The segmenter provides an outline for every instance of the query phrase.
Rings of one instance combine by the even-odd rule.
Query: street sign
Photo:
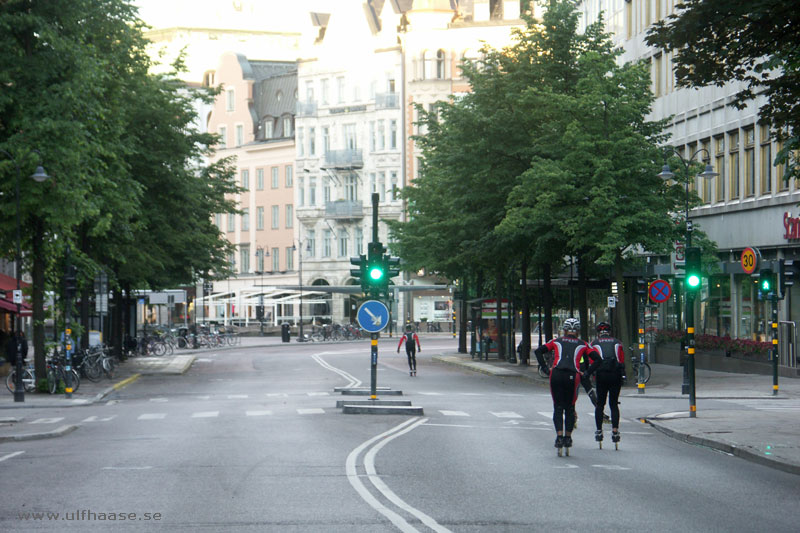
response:
[[[20,290],[13,290],[13,303],[17,304],[21,304],[22,302],[22,291]]]
[[[664,303],[670,298],[672,291],[670,284],[666,281],[662,279],[657,279],[650,284],[648,293],[651,300],[656,303]]]
[[[359,308],[357,314],[357,320],[360,326],[369,333],[376,333],[382,330],[388,325],[389,319],[389,312],[387,306],[381,302],[376,300],[370,300],[363,303]]]
[[[742,252],[741,259],[741,266],[745,273],[749,274],[753,274],[758,266],[759,260],[759,255],[757,250],[753,248],[749,247]]]
[[[616,306],[616,297],[614,296],[609,296],[607,299],[607,307],[610,308],[615,308]]]

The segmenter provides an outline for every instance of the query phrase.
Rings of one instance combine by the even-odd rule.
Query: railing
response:
[[[346,200],[338,200],[331,202],[327,202],[325,207],[326,209],[326,217],[331,218],[345,219],[352,218],[363,218],[363,206],[361,202],[358,202]]]
[[[394,109],[399,108],[399,93],[377,93],[375,96],[375,105],[376,109]]]
[[[315,116],[317,113],[317,103],[312,101],[304,102],[298,101],[296,104],[296,116]]]
[[[333,150],[325,153],[325,167],[330,168],[346,169],[355,168],[363,168],[363,155],[361,149],[345,149],[343,150]]]

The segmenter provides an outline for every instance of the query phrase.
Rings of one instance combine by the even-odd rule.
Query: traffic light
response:
[[[68,296],[70,297],[74,296],[77,292],[77,268],[73,265],[69,265],[66,270],[65,277],[65,289]]]
[[[701,250],[699,247],[690,247],[686,249],[685,264],[685,289],[689,292],[695,292],[700,289],[702,282],[702,273]]]
[[[386,267],[386,275],[388,280],[399,275],[400,273],[399,264],[400,266],[400,258],[388,255],[384,255],[384,263]]]
[[[264,318],[264,306],[262,305],[256,305],[256,319],[259,320],[263,320]]]
[[[639,278],[641,279],[637,279],[637,295],[642,298],[646,297],[648,288],[648,280]]]
[[[775,289],[774,274],[771,270],[766,269],[762,269],[759,273],[759,280],[758,282],[759,292],[762,297],[768,296],[773,293]]]
[[[350,264],[358,267],[358,268],[350,270],[350,274],[359,284],[364,291],[367,291],[366,268],[367,260],[365,255],[361,255],[356,257],[350,257]]]
[[[781,298],[785,297],[790,287],[794,285],[796,275],[799,265],[795,260],[787,259],[781,259],[779,262],[779,292]]]

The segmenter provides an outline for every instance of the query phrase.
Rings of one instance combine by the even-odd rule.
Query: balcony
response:
[[[399,93],[377,93],[375,96],[375,109],[399,109]]]
[[[327,202],[325,206],[325,214],[326,218],[343,220],[348,219],[358,219],[363,218],[363,206],[361,202],[345,200],[339,200],[331,202]]]
[[[307,116],[317,116],[317,103],[312,101],[304,102],[298,101],[296,104],[296,116],[300,117]]]
[[[343,150],[333,150],[325,152],[325,168],[332,169],[340,169],[344,170],[348,169],[363,168],[363,157],[361,149],[345,149]]]

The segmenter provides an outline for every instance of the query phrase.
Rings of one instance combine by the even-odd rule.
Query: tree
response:
[[[794,3],[775,0],[766,0],[758,2],[731,2],[723,0],[687,0],[676,6],[677,13],[652,26],[645,40],[648,44],[674,53],[675,74],[678,85],[684,87],[721,86],[731,81],[743,82],[745,86],[736,96],[734,105],[743,109],[757,94],[763,94],[767,101],[759,110],[760,118],[769,123],[780,140],[785,142],[776,159],[776,164],[785,163],[790,165],[784,179],[800,176],[800,165],[795,155],[800,146],[800,11]]]

